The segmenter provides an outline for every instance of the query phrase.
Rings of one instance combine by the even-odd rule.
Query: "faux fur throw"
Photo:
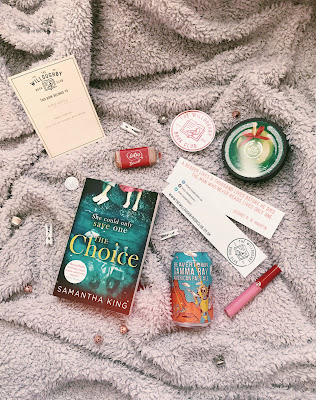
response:
[[[0,400],[132,399],[145,400],[212,399],[315,400],[315,279],[316,175],[315,113],[316,29],[314,0],[94,0],[2,0],[0,7],[0,131],[1,139],[0,294]],[[166,198],[162,198],[143,272],[133,311],[130,318],[54,297],[52,293],[86,176],[161,192],[172,168],[181,156],[285,212],[285,216],[271,241],[244,227],[239,226],[267,255],[267,259],[245,280]],[[9,76],[71,54],[75,55],[90,92],[107,138],[54,160],[50,160],[7,80]],[[284,167],[277,176],[265,183],[247,184],[230,177],[221,160],[221,146],[226,133],[236,122],[232,115],[235,109],[241,113],[239,120],[263,116],[282,126],[290,145],[290,153]],[[213,259],[214,320],[210,327],[191,330],[174,328],[171,321],[170,272],[173,252],[189,250],[206,250]],[[210,115],[216,124],[216,139],[206,150],[187,154],[173,144],[169,132],[171,122],[178,113],[189,109],[199,109]],[[223,312],[223,308],[275,262],[284,272],[231,321]],[[114,165],[114,150],[147,145],[160,148],[162,161],[153,167],[120,171]],[[144,132],[137,138],[119,128],[123,120]],[[45,246],[45,223],[53,223],[54,246]],[[68,191],[63,182],[69,175],[79,178],[80,189]],[[181,234],[162,243],[157,234],[178,227]],[[10,219],[16,215],[22,217],[22,224],[14,230]],[[167,115],[168,121],[164,126],[157,121],[161,115]],[[221,355],[226,363],[218,367],[215,361]],[[30,294],[23,289],[28,283],[34,289]],[[120,333],[120,325],[127,325],[126,335]],[[96,344],[94,338],[102,335],[103,343]]]

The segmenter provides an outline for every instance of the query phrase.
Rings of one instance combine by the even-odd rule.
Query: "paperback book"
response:
[[[60,297],[80,302],[125,314],[129,314],[133,304],[135,293],[138,287],[140,276],[156,214],[160,197],[158,193],[119,184],[87,178],[84,187],[67,245],[53,294]]]

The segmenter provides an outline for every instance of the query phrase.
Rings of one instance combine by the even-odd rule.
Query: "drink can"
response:
[[[212,262],[209,256],[206,252],[176,252],[172,264],[172,320],[178,325],[184,327],[203,327],[208,326],[213,318],[213,299],[211,286],[212,284],[212,278],[211,274]]]

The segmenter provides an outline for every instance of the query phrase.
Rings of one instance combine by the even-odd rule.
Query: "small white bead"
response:
[[[69,177],[65,180],[65,185],[68,190],[76,190],[79,186],[79,182],[77,178],[73,176]]]

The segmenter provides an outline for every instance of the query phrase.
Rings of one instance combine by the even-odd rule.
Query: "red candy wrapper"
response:
[[[161,154],[153,147],[139,147],[141,148],[124,149],[116,151],[115,156],[115,163],[118,168],[123,169],[142,167],[146,166],[150,166],[156,164],[161,157]]]

